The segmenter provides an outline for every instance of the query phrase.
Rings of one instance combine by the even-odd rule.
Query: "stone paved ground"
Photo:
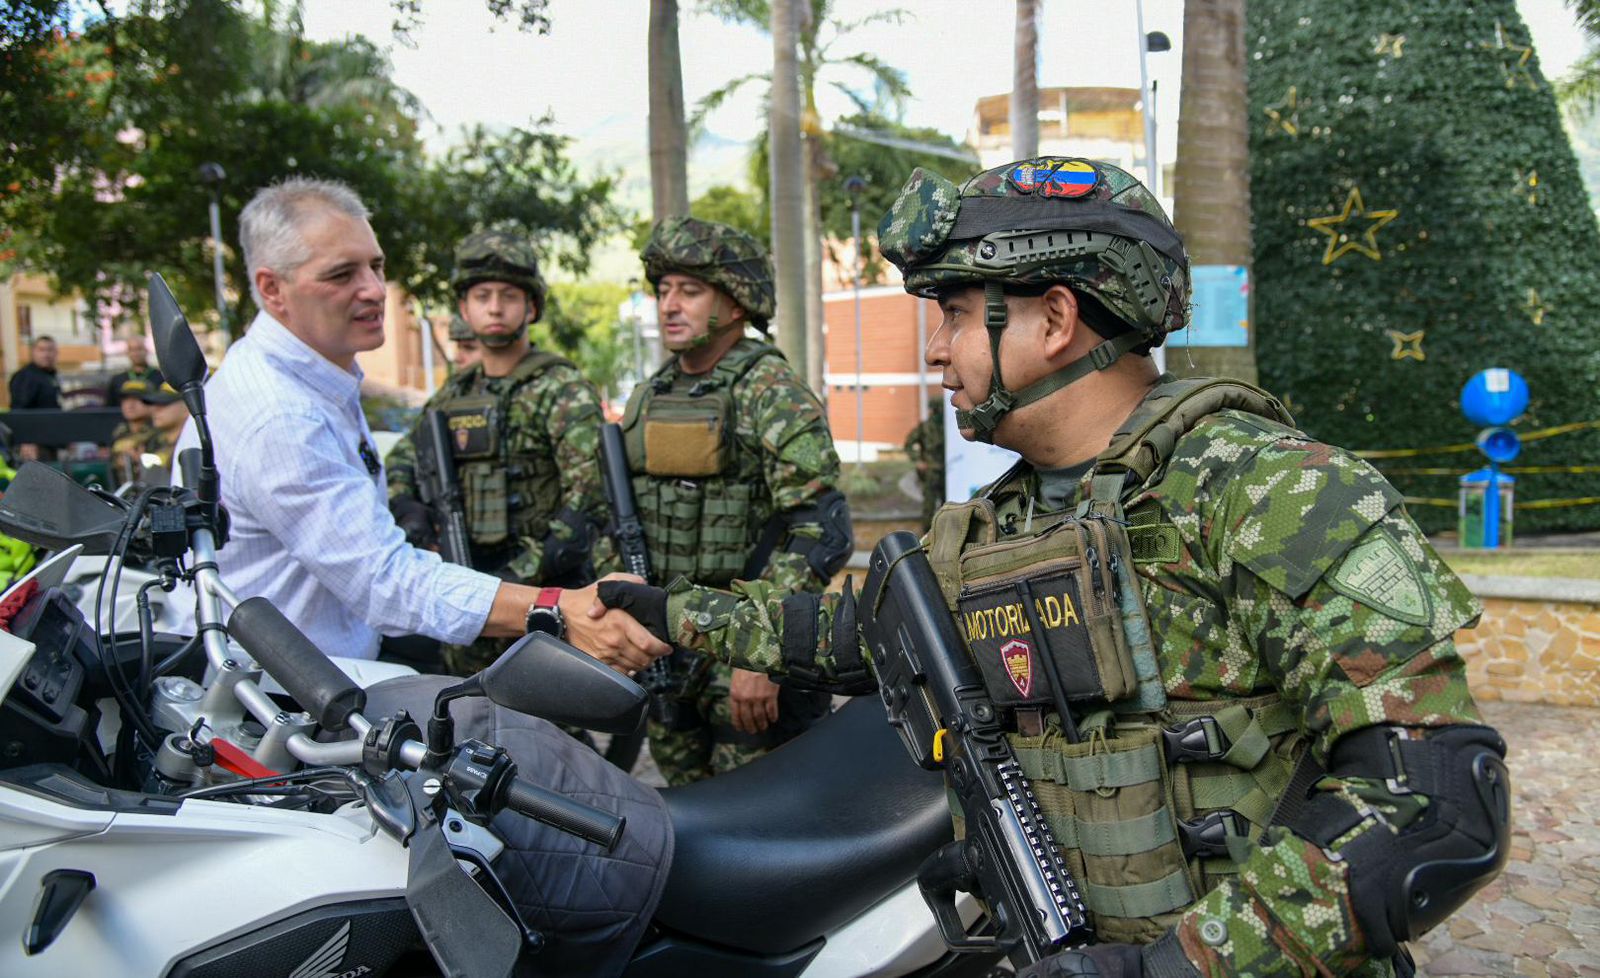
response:
[[[1514,792],[1512,857],[1502,875],[1414,949],[1420,973],[1429,977],[1476,976],[1600,977],[1600,779],[1594,767],[1600,760],[1600,710],[1490,701],[1481,705],[1486,719],[1505,735],[1511,752],[1508,761]]]

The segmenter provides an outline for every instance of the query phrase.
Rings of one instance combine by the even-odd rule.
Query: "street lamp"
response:
[[[866,179],[858,174],[845,180],[844,187],[851,197],[851,222],[854,247],[853,269],[856,375],[857,464],[858,470],[864,459],[864,405],[861,298],[861,263],[864,252],[861,234],[860,211],[860,197],[867,185]]]
[[[220,188],[226,177],[225,169],[217,162],[206,162],[197,167],[197,177],[201,184],[208,188],[210,195],[209,213],[213,252],[213,265],[216,309],[218,314],[222,348],[226,350],[230,338],[224,290],[224,274],[222,252],[222,238],[220,224]]]

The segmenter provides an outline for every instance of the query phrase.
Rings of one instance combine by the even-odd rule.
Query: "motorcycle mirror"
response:
[[[648,696],[636,683],[568,644],[545,633],[531,633],[515,643],[477,677],[484,695],[499,706],[558,723],[563,723],[612,734],[634,733],[642,721]]]
[[[85,555],[105,555],[110,553],[123,528],[127,514],[124,506],[88,490],[58,470],[39,462],[28,462],[20,469],[0,500],[0,528],[8,535],[51,551],[57,551],[80,544]]]
[[[207,366],[203,353],[178,303],[167,285],[157,272],[149,277],[149,299],[151,328],[160,367],[166,380],[181,391],[202,383],[206,379]]]

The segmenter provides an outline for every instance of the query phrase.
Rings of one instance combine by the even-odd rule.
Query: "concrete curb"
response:
[[[1546,577],[1498,576],[1463,574],[1460,578],[1477,597],[1484,598],[1511,599],[1577,603],[1600,604],[1600,580]]]

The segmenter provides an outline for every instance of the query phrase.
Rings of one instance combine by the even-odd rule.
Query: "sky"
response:
[[[396,81],[419,97],[433,120],[423,133],[431,150],[444,149],[466,125],[521,126],[548,115],[554,130],[572,137],[571,156],[587,170],[619,173],[624,205],[649,211],[648,160],[646,153],[648,0],[549,0],[550,33],[520,33],[512,23],[496,23],[483,0],[428,0],[409,47],[395,41],[391,31],[394,14],[388,0],[303,0],[307,35],[323,41],[360,33],[391,53]],[[871,23],[837,40],[834,55],[868,52],[905,71],[914,96],[905,106],[904,122],[965,138],[978,97],[1010,91],[1015,0],[903,0],[904,23]],[[1042,0],[1039,85],[1139,86],[1137,6],[1132,0]],[[772,54],[770,38],[751,28],[729,25],[697,12],[698,0],[680,0],[680,37],[686,105],[691,113],[699,99],[733,79],[768,70]],[[766,83],[758,81],[707,119],[706,132],[690,156],[691,194],[717,183],[743,183],[746,147],[765,126],[760,98]],[[1182,0],[1144,0],[1144,28],[1170,35],[1173,51],[1149,55],[1149,72],[1157,86],[1158,156],[1170,161],[1175,143],[1182,42]],[[1547,76],[1557,77],[1584,51],[1583,38],[1561,0],[1518,0]],[[836,0],[835,19],[852,22],[893,6],[878,0]],[[825,86],[819,93],[819,110],[826,121],[853,109],[846,97]],[[867,92],[865,76],[844,69],[830,78]]]

